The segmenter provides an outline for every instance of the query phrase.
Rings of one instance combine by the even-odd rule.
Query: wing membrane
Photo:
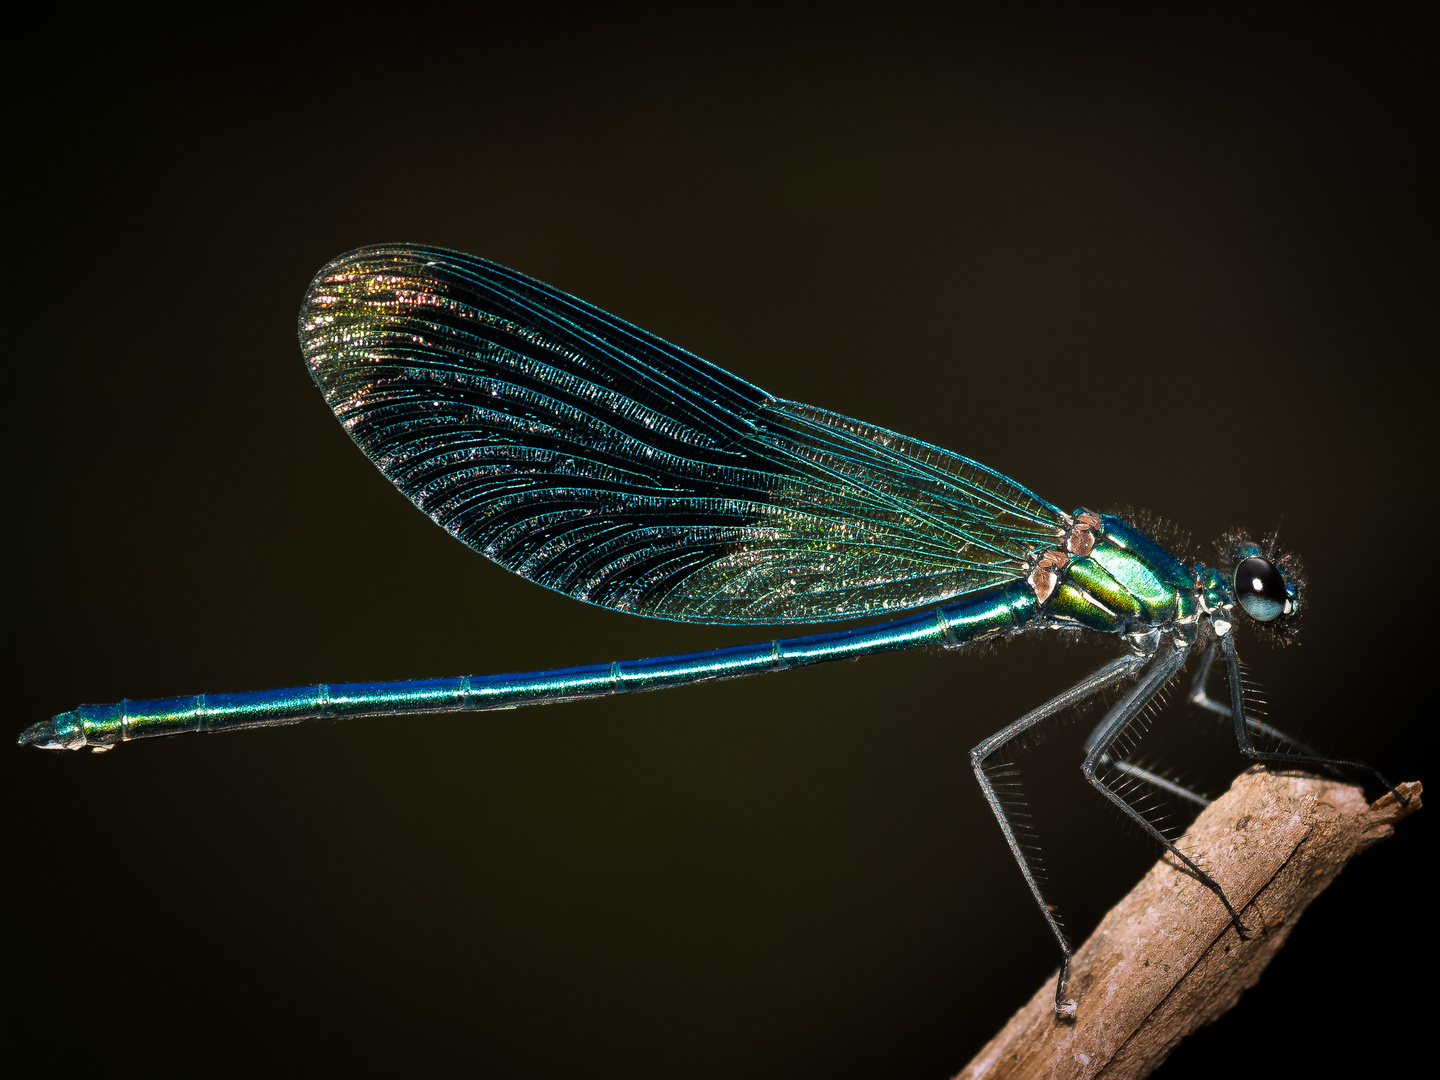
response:
[[[1030,550],[1052,544],[1060,523],[1059,510],[996,472],[936,447],[816,408],[780,399],[591,305],[493,263],[431,247],[377,246],[345,254],[316,275],[301,310],[299,333],[308,368],[333,412],[377,467],[426,514],[458,539],[517,574],[579,599],[631,613],[702,623],[797,623],[849,618],[922,606],[1018,577]]]

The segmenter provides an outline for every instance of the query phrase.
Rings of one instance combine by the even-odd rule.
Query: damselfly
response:
[[[1088,781],[1184,864],[1224,905],[1238,931],[1245,931],[1225,892],[1136,807],[1124,779],[1204,804],[1204,797],[1129,760],[1119,751],[1128,729],[1195,654],[1200,657],[1190,696],[1199,706],[1231,719],[1241,752],[1254,760],[1365,771],[1391,786],[1367,765],[1328,759],[1247,714],[1232,626],[1240,616],[1282,639],[1292,631],[1300,600],[1296,568],[1272,549],[1237,534],[1223,540],[1218,566],[1184,562],[1131,522],[1083,508],[1068,514],[1003,475],[937,447],[808,405],[785,401],[586,303],[493,263],[432,247],[375,245],[340,256],[316,275],[299,314],[299,338],[310,373],[336,417],[379,470],[439,526],[515,574],[586,602],[638,615],[697,623],[754,625],[822,622],[896,613],[894,619],[839,631],[706,652],[521,674],[307,687],[82,706],[28,728],[18,741],[47,748],[107,750],[121,742],[158,735],[284,725],[308,719],[496,709],[663,688],[920,646],[954,648],[1038,629],[1117,635],[1123,654],[972,750],[973,771],[1064,957],[1055,997],[1061,1012],[1071,947],[1043,892],[1003,799],[1004,751],[1038,726],[1105,690],[1126,688],[1086,739],[1082,770]],[[1218,657],[1228,680],[1228,702],[1207,696],[1206,678]],[[1277,740],[1281,750],[1256,747],[1255,733]]]

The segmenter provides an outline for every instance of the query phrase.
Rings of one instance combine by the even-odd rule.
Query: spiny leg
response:
[[[1210,697],[1206,688],[1213,662],[1221,647],[1219,641],[1214,641],[1206,648],[1198,669],[1192,681],[1188,697],[1192,704],[1228,720],[1234,715],[1230,705]],[[1322,755],[1300,740],[1279,729],[1246,715],[1245,723],[1250,732],[1266,736],[1295,748],[1296,752],[1318,758]]]
[[[1160,790],[1204,808],[1210,804],[1212,800],[1188,787],[1144,768],[1122,760],[1118,760],[1108,755],[1102,755],[1099,763]]]
[[[1056,1010],[1066,1015],[1073,1014],[1075,1004],[1063,1002],[1063,992],[1073,951],[1056,916],[1046,901],[1029,860],[1021,845],[988,771],[988,759],[1006,744],[1070,707],[1132,675],[1147,662],[1147,658],[1136,654],[1129,654],[1109,663],[1073,687],[1026,714],[972,749],[971,756],[972,766],[985,798],[995,815],[1005,839],[1042,914],[1056,939],[1062,953],[1062,963],[1056,989]]]
[[[1210,697],[1207,691],[1208,680],[1218,648],[1218,640],[1207,645],[1190,686],[1189,699],[1192,703],[1206,710],[1228,718],[1232,715],[1229,706]]]
[[[1182,784],[1135,764],[1120,759],[1106,752],[1101,756],[1099,763],[1159,790],[1204,808],[1213,800]],[[1108,713],[1092,730],[1087,737],[1083,746],[1084,752],[1088,754],[1095,746],[1106,729],[1109,719]],[[1208,651],[1202,663],[1202,672],[1192,686],[1191,695],[1193,701],[1196,685],[1200,686],[1203,695],[1204,673],[1211,661]],[[1221,706],[1227,719],[1230,714],[1228,707]]]
[[[1215,894],[1224,906],[1238,934],[1245,940],[1248,931],[1240,921],[1239,915],[1220,886],[1142,814],[1098,775],[1098,768],[1110,755],[1109,750],[1141,712],[1181,669],[1187,658],[1186,649],[1173,649],[1154,662],[1141,679],[1111,710],[1092,734],[1082,771],[1086,778],[1096,789],[1183,863],[1201,883]]]
[[[1394,794],[1403,806],[1408,801],[1377,769],[1363,762],[1329,758],[1313,753],[1292,753],[1276,751],[1261,751],[1254,746],[1250,738],[1250,722],[1244,718],[1243,688],[1239,661],[1232,634],[1221,638],[1221,646],[1225,659],[1231,699],[1230,713],[1235,719],[1235,733],[1240,752],[1252,760],[1281,764],[1318,766],[1325,769],[1367,773],[1374,777],[1384,788]]]

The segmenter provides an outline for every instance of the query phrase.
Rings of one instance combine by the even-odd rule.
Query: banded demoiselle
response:
[[[920,646],[954,649],[1029,631],[1091,632],[1118,636],[1121,656],[973,748],[972,769],[1064,958],[1056,988],[1057,1009],[1074,1011],[1063,995],[1071,948],[1006,807],[1004,751],[1032,730],[1103,691],[1126,688],[1085,741],[1084,777],[1180,861],[1223,903],[1238,932],[1245,930],[1223,889],[1156,827],[1132,797],[1135,783],[1203,804],[1204,797],[1123,757],[1126,734],[1193,656],[1200,657],[1189,695],[1201,707],[1231,720],[1240,751],[1256,761],[1368,772],[1390,787],[1369,765],[1330,759],[1248,715],[1232,627],[1242,617],[1273,637],[1289,636],[1301,605],[1294,561],[1240,534],[1223,539],[1218,566],[1185,562],[1127,519],[1082,508],[1069,514],[984,465],[931,445],[808,405],[786,401],[587,303],[488,261],[428,246],[384,245],[357,249],[325,265],[310,285],[299,316],[300,347],[315,383],[341,424],[380,471],[439,526],[507,570],[579,600],[638,615],[689,622],[756,626],[898,616],[855,628],[691,654],[519,674],[305,687],[80,706],[26,729],[18,741],[47,748],[108,750],[121,742],[158,735],[273,726],[320,718],[488,710],[663,688]],[[1228,680],[1228,702],[1207,695],[1207,675],[1218,658]],[[1278,741],[1276,750],[1256,747],[1256,733]]]

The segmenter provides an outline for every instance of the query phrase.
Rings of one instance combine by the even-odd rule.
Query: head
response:
[[[1278,643],[1285,644],[1293,640],[1300,603],[1302,577],[1300,569],[1294,560],[1279,554],[1271,543],[1269,551],[1241,536],[1229,536],[1221,544],[1223,559],[1222,568],[1230,588],[1236,610],[1242,612],[1255,627]]]

